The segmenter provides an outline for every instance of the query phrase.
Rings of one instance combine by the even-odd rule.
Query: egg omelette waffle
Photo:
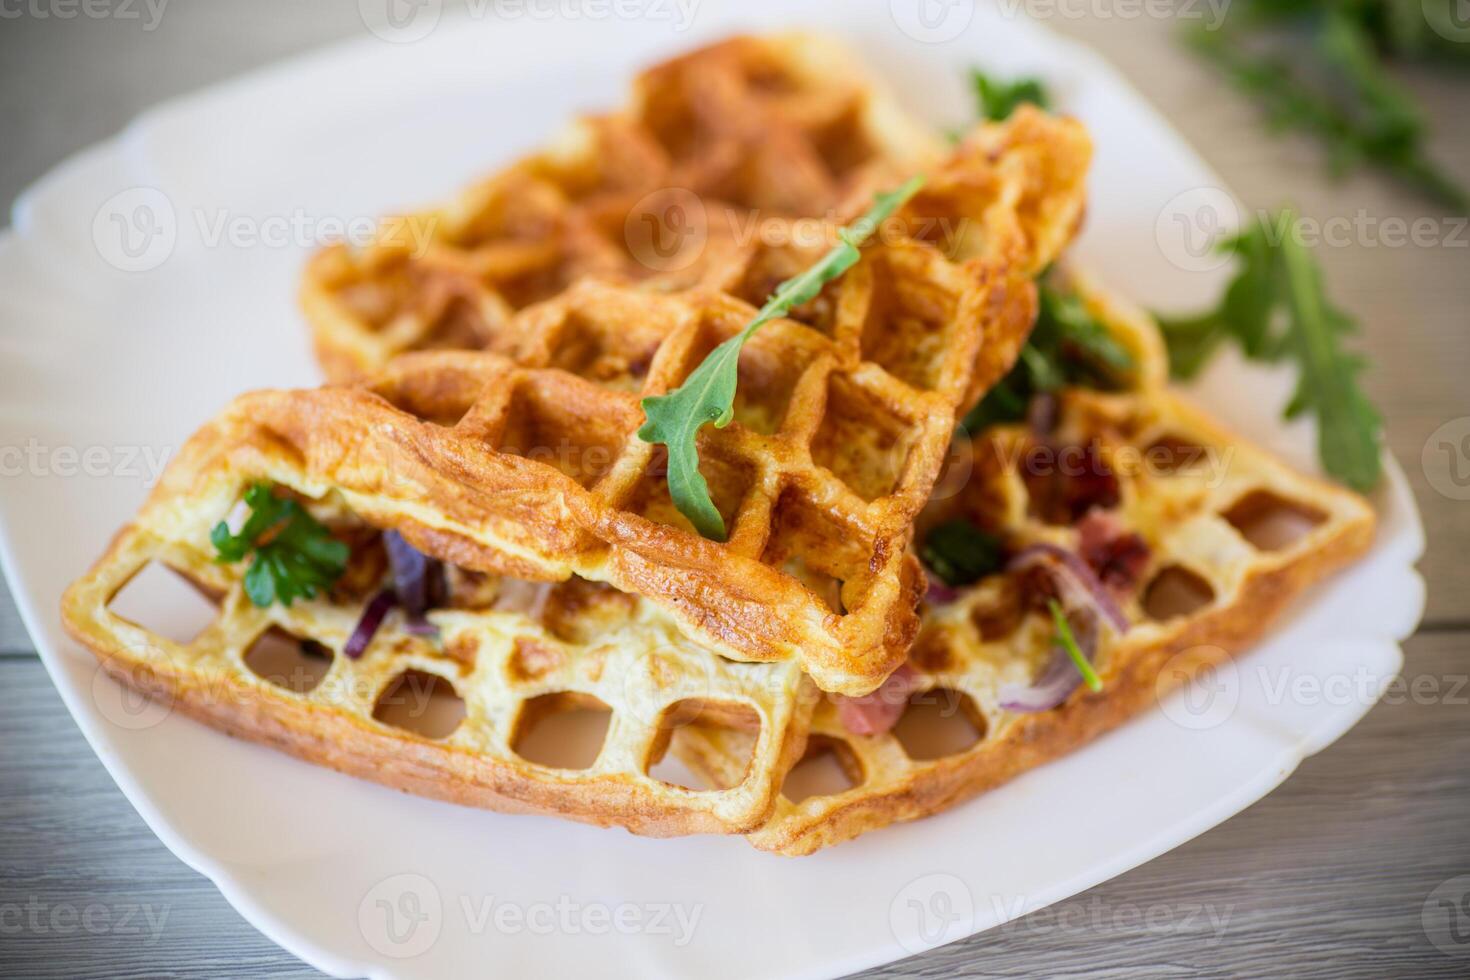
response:
[[[859,735],[846,726],[838,699],[823,698],[811,716],[804,762],[838,769],[822,790],[796,802],[781,794],[768,823],[747,836],[760,849],[791,855],[806,854],[890,824],[936,813],[1067,752],[1137,714],[1185,680],[1254,642],[1277,613],[1303,590],[1366,549],[1373,533],[1374,513],[1358,495],[1301,475],[1233,435],[1165,388],[1166,364],[1156,329],[1142,314],[1080,282],[1089,307],[1136,356],[1139,374],[1124,392],[1070,389],[1062,397],[1051,445],[1095,448],[1083,469],[1112,472],[1111,511],[1123,530],[1142,539],[1148,557],[1116,598],[1129,629],[1102,631],[1094,663],[1104,686],[1099,694],[1080,686],[1058,707],[1037,711],[1007,710],[1002,692],[1042,673],[1056,630],[1046,611],[1026,601],[1023,573],[1003,572],[926,603],[921,633],[909,658],[910,677],[889,696],[909,702],[897,726],[884,734]],[[1050,491],[1047,468],[1036,465],[1037,436],[1024,425],[992,427],[974,438],[973,472],[945,483],[920,520],[920,533],[958,516],[999,535],[1012,553],[1043,541],[1076,553],[1085,546],[1065,498]],[[681,759],[713,781],[727,778],[749,739],[741,733],[707,729],[696,723],[681,729],[673,744]]]
[[[822,688],[865,694],[901,661],[917,627],[916,598],[922,582],[904,547],[949,447],[955,416],[1014,359],[1034,316],[1032,274],[1075,229],[1076,206],[1054,207],[1053,197],[1076,204],[1088,154],[1087,138],[1075,122],[1023,111],[1006,125],[982,128],[931,175],[928,185],[882,226],[857,265],[790,317],[763,327],[741,356],[734,424],[700,433],[701,468],[730,533],[723,543],[698,536],[670,503],[663,451],[633,436],[643,419],[638,399],[675,389],[714,347],[750,322],[774,285],[806,269],[836,240],[836,230],[741,251],[704,285],[667,294],[591,278],[515,315],[495,336],[491,354],[437,350],[402,357],[373,385],[281,396],[295,403],[280,414],[312,418],[354,446],[397,440],[399,459],[392,462],[397,502],[430,508],[463,539],[475,541],[480,569],[527,578],[559,581],[573,574],[648,598],[672,615],[692,639],[736,660],[769,661],[795,658]],[[957,230],[946,250],[926,239],[943,226]],[[374,474],[359,466],[352,475],[375,493]]]
[[[371,373],[396,354],[418,348],[479,348],[514,311],[552,296],[580,277],[593,274],[668,290],[698,281],[709,261],[733,247],[733,238],[749,233],[751,216],[826,218],[840,223],[861,214],[874,194],[936,164],[945,155],[938,135],[909,118],[845,48],[824,36],[793,34],[732,38],[660,64],[637,75],[628,104],[621,111],[579,119],[543,149],[480,181],[440,208],[386,222],[376,241],[359,251],[341,245],[323,250],[309,265],[301,292],[320,360],[330,379],[345,380]]]
[[[415,634],[397,612],[389,614],[358,658],[343,652],[369,601],[388,576],[381,531],[404,519],[358,493],[335,488],[283,446],[280,435],[256,419],[268,414],[261,398],[247,397],[190,439],[134,522],[120,532],[91,572],[72,586],[62,602],[65,626],[119,680],[189,717],[322,765],[420,795],[509,812],[546,813],[655,836],[750,830],[765,818],[784,773],[801,751],[794,716],[811,710],[810,684],[795,664],[739,664],[697,649],[650,603],[586,581],[534,583],[452,568],[452,600],[429,614],[438,638]],[[343,577],[326,595],[258,608],[242,589],[243,563],[217,563],[209,529],[237,506],[246,487],[263,480],[296,498],[353,550]],[[700,792],[654,773],[675,728],[695,716],[739,727],[753,738],[749,770],[724,789]],[[109,604],[151,562],[177,572],[217,605],[214,621],[193,636],[172,636],[126,618]],[[574,759],[557,745],[532,751],[535,742],[568,738],[565,726],[537,734],[556,717],[606,722],[600,747]],[[439,534],[408,519],[405,533]],[[456,553],[467,545],[434,539]]]
[[[776,320],[754,336],[742,355],[737,421],[704,446],[707,474],[733,528],[728,545],[716,545],[680,528],[649,446],[628,439],[641,417],[637,392],[665,388],[755,312],[733,294],[698,291],[660,296],[592,280],[517,316],[518,361],[493,352],[429,351],[397,358],[373,383],[245,395],[193,437],[138,517],[64,600],[66,626],[117,676],[220,728],[287,749],[305,758],[420,793],[501,809],[546,811],[651,834],[749,830],[761,822],[800,745],[797,718],[814,704],[801,660],[739,664],[689,642],[675,623],[678,608],[607,587],[595,602],[553,604],[557,626],[495,608],[436,611],[440,646],[387,624],[360,660],[342,654],[369,601],[373,572],[348,574],[369,582],[327,598],[259,609],[242,597],[241,567],[215,563],[207,532],[237,507],[245,487],[263,482],[293,493],[324,521],[402,534],[412,545],[468,575],[495,580],[562,578],[539,586],[554,596],[598,588],[589,575],[553,575],[499,530],[545,521],[539,541],[579,548],[578,490],[613,487],[624,507],[594,528],[630,550],[618,559],[639,571],[637,545],[660,545],[674,588],[709,589],[687,557],[694,547],[745,547],[756,572],[708,557],[710,566],[761,588],[789,580],[793,604],[858,602],[873,567],[892,574],[899,613],[910,613],[918,595],[917,567],[902,552],[909,519],[895,525],[894,563],[886,567],[863,555],[872,521],[861,513],[839,529],[800,475],[768,496],[761,518],[782,531],[767,541],[747,516],[758,480],[728,493],[748,447],[784,455],[786,429],[801,412],[822,411],[806,430],[868,398],[880,404],[903,384],[872,366],[845,380],[839,338],[856,345],[876,293],[917,316],[946,301],[967,314],[958,343],[965,360],[945,376],[953,391],[916,421],[938,426],[947,445],[957,397],[976,370],[981,329],[996,329],[994,315],[968,298],[989,289],[985,259],[955,264],[926,243],[909,238],[868,248],[860,262],[795,320]],[[217,623],[185,644],[169,640],[112,613],[109,602],[151,560],[173,567],[221,603]],[[746,773],[715,794],[668,786],[648,772],[689,717],[718,718],[757,735]],[[567,773],[516,757],[515,747],[539,713],[605,704],[615,718],[592,771]],[[379,704],[405,675],[449,684],[466,700],[466,718],[442,740],[400,732],[375,717]],[[310,642],[331,656],[327,677],[307,691],[263,678],[248,665],[261,637],[278,632]],[[1028,292],[989,301],[1017,315],[999,333],[1023,335],[1032,317]],[[851,451],[869,417],[841,415],[840,446]],[[582,373],[535,364],[561,351],[577,351]],[[900,622],[898,637],[878,632],[900,660],[913,633]],[[743,612],[768,629],[765,594],[750,600]],[[808,435],[819,461],[836,451]],[[821,406],[830,396],[847,400],[829,411]],[[742,282],[771,272],[741,270]],[[596,610],[613,607],[610,624]]]

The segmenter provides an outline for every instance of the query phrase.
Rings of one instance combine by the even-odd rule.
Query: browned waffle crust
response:
[[[998,702],[998,686],[1038,672],[1052,640],[1045,613],[1020,609],[1010,575],[993,576],[964,591],[954,603],[926,608],[923,629],[909,660],[919,675],[911,703],[963,716],[976,740],[933,758],[926,747],[916,754],[894,733],[861,737],[844,728],[831,701],[820,702],[810,721],[808,753],[832,753],[852,787],[795,803],[781,795],[768,823],[748,836],[757,847],[789,855],[806,854],[883,826],[936,813],[1071,750],[1150,706],[1200,670],[1250,646],[1288,603],[1311,585],[1367,549],[1373,533],[1374,512],[1355,494],[1298,474],[1226,430],[1164,389],[1165,362],[1157,333],[1138,312],[1082,283],[1091,307],[1138,356],[1142,366],[1134,387],[1119,393],[1072,389],[1064,396],[1058,440],[1067,445],[1096,444],[1120,479],[1122,524],[1143,537],[1152,554],[1139,588],[1123,608],[1133,627],[1104,645],[1097,661],[1105,689],[1096,694],[1080,689],[1060,708],[1028,715],[1006,710]],[[932,502],[921,525],[960,515],[1002,534],[1014,549],[1040,540],[1076,549],[1077,530],[1037,516],[1020,466],[1035,438],[1021,426],[992,428],[975,440],[974,473],[954,494]],[[705,729],[696,723],[678,734],[674,751],[712,780],[729,776],[728,761],[749,750],[743,734]],[[1156,599],[1182,576],[1191,595],[1184,606]],[[1285,516],[1298,525],[1295,539],[1261,532],[1270,521]]]
[[[555,295],[579,278],[592,275],[667,289],[696,283],[733,237],[749,233],[752,220],[815,217],[841,223],[863,211],[874,194],[934,165],[944,156],[939,136],[908,118],[842,47],[825,38],[806,35],[734,38],[666,62],[638,75],[628,104],[618,112],[579,120],[548,147],[477,183],[439,208],[387,223],[377,243],[359,252],[341,246],[323,251],[308,267],[303,296],[320,359],[330,378],[345,380],[376,371],[395,353],[424,348],[483,347],[513,312]]]

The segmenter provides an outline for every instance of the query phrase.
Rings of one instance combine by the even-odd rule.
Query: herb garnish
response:
[[[1014,367],[965,418],[963,425],[972,434],[992,425],[1023,420],[1032,396],[1076,385],[1106,389],[1119,388],[1135,366],[1133,357],[1086,308],[1079,297],[1043,280],[1038,283],[1040,304],[1037,321]]]
[[[1249,358],[1272,361],[1290,357],[1299,364],[1301,380],[1283,415],[1291,419],[1310,411],[1317,417],[1319,457],[1326,472],[1362,493],[1373,489],[1380,477],[1381,417],[1357,382],[1365,363],[1362,357],[1343,348],[1343,338],[1357,330],[1357,322],[1327,301],[1320,269],[1296,233],[1295,215],[1288,209],[1271,218],[1263,218],[1220,247],[1236,257],[1240,265],[1217,308],[1186,318],[1159,317],[1175,377],[1186,379],[1194,375],[1223,340],[1234,339]]]
[[[1030,103],[1044,109],[1049,108],[1049,97],[1042,82],[1035,77],[1023,77],[1008,82],[995,79],[977,68],[972,68],[970,75],[979,115],[988,120],[999,121],[1007,119],[1020,104]]]
[[[1470,208],[1470,196],[1426,156],[1426,129],[1421,111],[1387,73],[1384,57],[1448,60],[1465,57],[1465,45],[1452,41],[1455,0],[1430,0],[1404,5],[1383,0],[1352,0],[1346,3],[1321,0],[1244,0],[1231,6],[1225,23],[1192,31],[1187,37],[1194,49],[1221,69],[1234,86],[1260,103],[1272,128],[1311,132],[1326,146],[1331,171],[1338,175],[1363,162],[1373,163],[1459,211]],[[1431,23],[1436,16],[1443,18],[1442,26]]]
[[[1033,396],[1071,385],[1117,388],[1135,366],[1132,355],[1089,313],[1079,297],[1047,283],[1045,273],[1038,281],[1040,303],[1037,322],[1012,370],[969,412],[962,425],[973,434],[991,425],[1023,420]],[[978,69],[970,70],[979,115],[994,122],[1008,117],[1020,103],[1031,103],[1047,109],[1052,101],[1041,80],[1028,77],[1008,82],[996,80]]]
[[[1048,605],[1057,633],[1057,639],[1072,660],[1087,686],[1093,692],[1101,692],[1103,684],[1091,664],[1081,651],[1070,625],[1059,602],[1054,598],[1048,600]]]
[[[825,284],[841,276],[860,259],[860,247],[880,225],[921,188],[925,178],[917,176],[892,192],[876,194],[874,206],[853,224],[838,231],[839,242],[809,269],[780,284],[754,318],[738,333],[719,344],[676,390],[641,400],[647,420],[637,433],[644,442],[668,446],[667,482],[673,503],[702,536],[723,541],[726,533],[723,517],[714,505],[704,476],[699,472],[696,434],[707,422],[723,428],[732,420],[740,351],[756,329],[816,297]]]
[[[953,519],[937,526],[928,533],[920,549],[920,557],[926,567],[949,587],[960,587],[969,585],[1001,569],[1004,563],[1000,539],[963,519]]]
[[[254,605],[265,608],[278,599],[287,607],[298,597],[314,598],[319,590],[330,588],[343,573],[350,551],[348,545],[331,537],[329,531],[293,499],[276,496],[268,483],[255,483],[245,491],[244,502],[252,511],[237,534],[232,535],[226,522],[221,520],[211,531],[211,540],[218,553],[216,561],[226,563],[238,562],[252,552],[254,556],[244,578],[244,590]]]

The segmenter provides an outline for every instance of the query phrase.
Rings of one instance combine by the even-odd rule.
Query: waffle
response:
[[[93,650],[108,674],[193,718],[339,771],[428,797],[515,813],[546,813],[655,836],[752,830],[770,810],[780,778],[801,751],[794,716],[810,710],[809,684],[793,664],[739,664],[697,650],[655,609],[641,600],[582,582],[547,585],[483,576],[455,593],[457,607],[432,612],[440,643],[408,632],[396,615],[390,616],[359,660],[341,654],[366,598],[362,590],[340,586],[328,597],[259,609],[244,596],[239,566],[214,563],[208,527],[262,472],[295,491],[320,492],[321,486],[277,457],[269,436],[225,420],[192,441],[137,520],[118,535],[93,571],[67,591],[63,619],[72,635]],[[655,770],[675,729],[691,717],[741,727],[754,745],[745,774],[721,790],[696,790],[663,779]],[[217,602],[215,621],[193,638],[175,640],[116,614],[108,604],[150,562],[173,569]],[[595,709],[611,712],[601,748],[579,760],[530,758],[529,741],[550,715]],[[340,536],[356,540],[352,569],[382,572],[381,544],[340,493],[326,493],[308,506]],[[281,657],[280,644],[304,641],[321,657]],[[227,446],[215,440],[227,430],[242,436]],[[237,465],[219,468],[220,452],[227,451]],[[462,718],[443,708],[461,699]]]
[[[330,379],[347,380],[373,373],[395,354],[424,348],[481,348],[513,312],[557,294],[579,278],[592,274],[662,290],[692,285],[756,213],[764,218],[820,217],[840,223],[860,215],[874,194],[934,165],[944,156],[941,139],[905,115],[844,48],[823,37],[794,35],[732,38],[659,65],[637,76],[629,103],[620,111],[578,120],[546,148],[483,180],[440,208],[387,222],[376,242],[361,251],[337,246],[318,254],[308,267],[302,294],[320,360]]]
[[[495,331],[486,354],[442,350],[403,356],[372,387],[300,395],[290,413],[310,415],[306,403],[331,404],[329,430],[401,434],[406,460],[394,473],[423,472],[392,492],[404,504],[431,500],[475,547],[478,568],[521,577],[559,580],[575,574],[652,600],[673,615],[691,638],[735,660],[768,661],[796,658],[821,687],[857,695],[873,689],[901,660],[914,634],[920,576],[903,549],[948,449],[956,413],[1010,366],[1034,315],[1032,275],[1075,230],[1089,149],[1078,124],[1023,111],[1003,126],[982,127],[931,175],[930,184],[882,228],[858,265],[790,318],[764,326],[742,356],[734,424],[700,434],[701,467],[731,535],[725,543],[699,538],[669,501],[663,451],[631,437],[643,417],[637,400],[675,388],[712,348],[748,323],[775,284],[806,268],[835,241],[836,228],[815,222],[804,237],[763,239],[711,265],[704,284],[668,293],[592,278],[517,314]]]
[[[1058,709],[1022,714],[1000,707],[1000,685],[1026,683],[1046,660],[1054,632],[1048,614],[1020,603],[1015,573],[987,576],[949,603],[926,605],[921,632],[908,662],[914,672],[908,709],[919,726],[868,737],[846,729],[831,698],[816,705],[807,735],[807,758],[829,756],[851,786],[793,802],[783,793],[766,825],[748,836],[755,847],[800,856],[887,825],[936,813],[1079,746],[1142,710],[1193,674],[1249,646],[1290,599],[1369,546],[1375,519],[1367,503],[1350,492],[1302,476],[1232,435],[1165,389],[1165,360],[1157,333],[1142,314],[1080,282],[1089,307],[1138,358],[1138,375],[1124,392],[1069,389],[1061,400],[1055,439],[1060,445],[1093,445],[1118,477],[1118,513],[1123,527],[1141,536],[1150,550],[1147,565],[1121,608],[1132,627],[1124,634],[1105,633],[1095,661],[1104,686],[1097,695],[1080,686]],[[1028,484],[1025,460],[1036,439],[1024,426],[993,427],[974,438],[973,475],[952,481],[958,492],[940,491],[920,519],[921,530],[958,515],[1002,535],[1011,550],[1041,541],[1078,549],[1072,515],[1054,511],[1041,484]],[[709,780],[725,779],[748,737],[705,728],[696,723],[679,731],[674,752]],[[926,741],[920,718],[927,715],[931,731]]]

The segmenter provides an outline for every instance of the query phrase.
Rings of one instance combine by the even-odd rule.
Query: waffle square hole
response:
[[[612,717],[611,709],[595,696],[574,692],[560,692],[540,696],[527,701],[522,706],[515,725],[512,750],[528,762],[549,768],[569,770],[586,770],[595,763],[601,751]]]
[[[927,761],[959,754],[969,750],[984,738],[987,727],[985,719],[968,695],[948,688],[937,688],[926,691],[916,692],[910,696],[908,706],[893,730],[893,734],[909,757],[916,761]]]
[[[847,109],[811,133],[814,146],[832,175],[840,180],[874,158],[876,151],[863,117],[863,105],[855,100]]]
[[[1254,490],[1235,502],[1222,516],[1254,547],[1263,551],[1278,551],[1291,547],[1327,519],[1324,513],[1309,505],[1288,499],[1266,490]]]
[[[456,730],[466,714],[465,704],[450,681],[436,674],[416,669],[409,669],[399,674],[381,693],[374,706],[373,718],[383,724],[436,740],[445,738]]]
[[[772,533],[762,560],[795,577],[835,614],[844,615],[861,601],[868,582],[872,543],[862,531],[834,518],[807,500],[796,490],[787,490],[778,501],[774,511]]]
[[[876,398],[844,376],[836,375],[829,382],[826,410],[811,447],[813,460],[830,471],[863,500],[871,501],[891,494],[899,484],[912,443],[918,432],[917,426],[909,424]]]
[[[113,614],[130,623],[181,645],[190,643],[214,621],[218,613],[217,605],[179,573],[160,561],[154,561],[144,565],[110,601],[108,607]]]
[[[484,380],[472,371],[440,367],[423,373],[407,371],[391,374],[372,390],[394,407],[422,421],[445,427],[453,427],[475,403],[484,388]]]
[[[550,367],[569,372],[608,387],[632,391],[640,388],[659,347],[670,328],[657,317],[609,318],[604,321],[573,311],[558,328],[549,363]]]
[[[786,776],[781,792],[791,803],[800,803],[809,798],[835,796],[862,784],[865,775],[860,761],[846,741],[815,734],[809,739],[805,754]]]
[[[940,384],[949,337],[949,327],[957,315],[958,299],[953,293],[923,282],[918,277],[900,278],[884,263],[875,263],[872,298],[863,327],[861,345],[863,359],[876,363],[910,386],[930,391]]]
[[[742,271],[740,279],[728,288],[729,293],[758,309],[763,306],[784,282],[809,268],[820,256],[822,252],[791,246],[770,245],[758,249]],[[827,336],[832,336],[835,313],[835,290],[829,288],[824,290],[814,299],[788,312],[784,318],[800,323]]]
[[[576,394],[558,387],[545,389],[525,381],[518,386],[507,409],[508,413],[497,450],[551,466],[585,487],[590,487],[610,469],[617,458],[626,436],[626,427],[617,419],[596,411],[594,406],[578,404],[570,395]]]
[[[1142,602],[1145,613],[1157,622],[1189,615],[1210,604],[1215,599],[1215,591],[1208,581],[1195,572],[1176,564],[1167,566],[1159,571],[1143,590]]]
[[[1150,474],[1167,475],[1193,471],[1210,460],[1211,450],[1183,436],[1169,433],[1154,440],[1144,451],[1144,465]]]
[[[245,653],[244,664],[257,676],[277,686],[297,694],[306,694],[318,686],[331,669],[333,658],[330,649],[311,640],[299,638],[277,627],[272,627],[260,635]]]
[[[672,501],[667,482],[667,451],[661,445],[655,453],[649,466],[634,486],[626,505],[627,509],[653,522],[695,533],[693,526],[678,510]],[[754,471],[747,465],[724,461],[708,451],[701,451],[699,461],[699,470],[708,483],[713,503],[723,518],[727,532],[731,532],[741,505],[754,483]]]
[[[743,782],[748,774],[761,728],[759,717],[748,705],[699,699],[685,699],[667,707],[658,720],[659,731],[650,747],[646,771],[649,776],[670,785],[697,791],[722,790],[733,788]],[[704,740],[718,744],[722,764],[718,769],[698,776],[667,752],[674,731],[686,727],[692,728]]]
[[[765,435],[775,434],[783,425],[797,384],[816,356],[812,337],[779,322],[763,326],[743,347],[737,365],[737,385],[734,403],[734,420],[746,428]],[[744,328],[748,321],[744,312],[732,309],[714,316],[704,325],[686,360],[682,378],[696,369],[718,345]]]

